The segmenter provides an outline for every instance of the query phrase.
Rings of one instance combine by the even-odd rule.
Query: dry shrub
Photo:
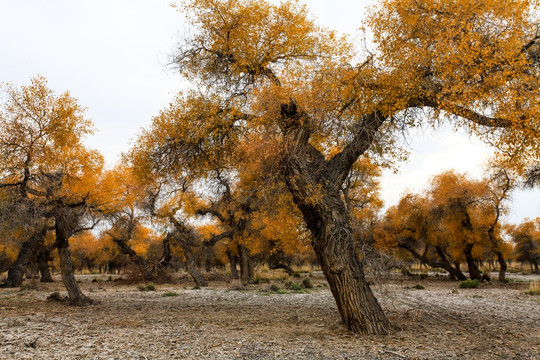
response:
[[[240,279],[232,279],[228,289],[232,291],[239,291],[244,290],[244,287]]]

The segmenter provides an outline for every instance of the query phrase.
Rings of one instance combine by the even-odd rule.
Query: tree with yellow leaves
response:
[[[390,330],[390,324],[365,280],[362,262],[356,256],[351,215],[342,199],[340,190],[358,159],[367,152],[397,156],[401,155],[394,143],[398,130],[422,124],[437,124],[444,119],[489,141],[521,171],[540,156],[539,126],[538,74],[533,50],[537,40],[536,19],[531,16],[532,0],[517,0],[510,6],[503,2],[490,0],[383,0],[369,14],[366,24],[374,33],[375,51],[357,62],[364,54],[358,54],[350,40],[317,25],[303,5],[288,0],[276,5],[267,1],[215,0],[188,0],[181,5],[193,27],[193,35],[182,43],[174,59],[179,70],[198,85],[200,94],[188,100],[177,117],[181,121],[195,118],[208,120],[203,127],[190,129],[194,134],[194,146],[230,149],[239,136],[261,133],[271,139],[278,139],[280,161],[279,171],[313,238],[313,246],[336,301],[343,321],[350,331],[380,335]],[[184,152],[181,141],[167,134],[156,148],[154,159],[164,168],[182,168]],[[214,142],[215,134],[221,134],[222,142]]]
[[[22,215],[22,221],[8,222],[8,230],[21,233],[22,246],[14,266],[8,275],[7,286],[18,286],[22,278],[22,272],[32,252],[44,239],[47,231],[55,231],[55,245],[59,255],[62,278],[72,303],[79,305],[90,304],[91,300],[82,293],[74,279],[69,244],[69,238],[76,233],[93,226],[92,210],[98,202],[95,186],[100,180],[103,159],[98,152],[86,148],[83,143],[84,137],[92,133],[92,123],[85,118],[84,110],[68,92],[58,95],[48,88],[46,80],[39,76],[32,79],[30,85],[18,87],[11,85],[7,85],[4,92],[6,100],[0,106],[0,153],[2,157],[0,162],[1,190],[11,198],[11,206]]]
[[[516,225],[508,225],[505,230],[510,236],[515,245],[514,250],[514,255],[517,260],[523,263],[529,263],[533,272],[539,275],[540,271],[539,267],[540,265],[540,218],[536,218],[535,220],[526,219],[523,223]]]

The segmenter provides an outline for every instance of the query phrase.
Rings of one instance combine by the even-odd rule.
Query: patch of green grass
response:
[[[479,280],[475,279],[474,280],[468,279],[459,283],[459,288],[478,288],[480,283]]]
[[[470,297],[475,298],[483,298],[483,296],[479,295],[473,295]]]
[[[154,284],[150,283],[146,285],[138,285],[137,288],[140,291],[155,291],[156,289]]]
[[[175,292],[166,292],[162,294],[162,297],[174,297],[179,296],[179,294]]]
[[[303,287],[297,283],[293,282],[290,283],[289,282],[287,288],[293,291],[298,291],[303,290]]]
[[[283,289],[277,289],[279,290],[275,291],[275,293],[280,294],[288,294],[289,292],[287,290]]]
[[[302,285],[304,288],[309,289],[313,288],[313,285],[310,278],[308,277],[307,277],[302,280]]]
[[[271,284],[270,289],[270,291],[274,291],[275,292],[279,290],[281,288],[276,284]]]

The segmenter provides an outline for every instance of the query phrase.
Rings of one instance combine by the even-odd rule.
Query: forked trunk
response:
[[[194,255],[191,248],[191,243],[192,245],[194,235],[191,229],[187,228],[183,223],[177,220],[174,216],[170,216],[169,219],[176,229],[177,230],[177,234],[176,238],[180,244],[183,250],[184,254],[186,258],[186,268],[188,272],[195,282],[196,286],[203,287],[209,286],[197,268]]]
[[[385,120],[387,116],[377,111],[364,116],[358,130],[343,151],[335,155],[329,160],[309,142],[311,131],[309,117],[292,98],[288,103],[282,104],[280,124],[284,137],[284,146],[280,170],[295,203],[303,215],[306,224],[313,236],[313,247],[335,299],[344,324],[353,332],[371,334],[385,334],[390,330],[391,325],[365,279],[363,265],[356,255],[350,216],[340,194],[343,184],[356,160],[368,149],[378,130]]]

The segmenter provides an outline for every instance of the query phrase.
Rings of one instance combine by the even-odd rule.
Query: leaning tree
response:
[[[279,164],[276,168],[312,234],[312,244],[335,299],[343,321],[350,330],[361,333],[380,334],[388,332],[390,324],[365,279],[363,265],[355,253],[353,225],[341,189],[358,159],[369,152],[389,157],[401,155],[394,141],[404,129],[424,124],[435,125],[445,120],[487,140],[509,158],[519,171],[540,156],[538,78],[533,54],[538,36],[531,10],[534,2],[526,0],[513,1],[510,7],[506,2],[487,0],[383,0],[369,15],[364,25],[373,31],[373,51],[360,53],[349,39],[317,25],[304,6],[288,0],[276,5],[267,1],[231,0],[192,0],[184,2],[183,8],[191,22],[192,34],[183,40],[174,58],[179,71],[197,85],[200,92],[185,98],[188,105],[197,102],[206,104],[195,109],[191,105],[177,111],[177,117],[202,126],[191,130],[198,140],[194,145],[225,149],[240,136],[249,140],[253,134],[259,134],[258,139],[278,139]],[[182,143],[164,131],[156,160],[173,167]],[[226,134],[221,142],[213,141],[215,133]]]
[[[92,302],[80,290],[74,278],[68,239],[78,232],[90,227],[94,223],[92,213],[99,205],[97,186],[100,180],[103,163],[102,156],[97,152],[89,149],[83,144],[84,137],[92,133],[92,124],[85,116],[85,111],[68,92],[57,94],[47,87],[46,79],[38,76],[32,79],[30,85],[17,87],[12,85],[6,85],[3,93],[5,101],[0,104],[0,189],[7,198],[13,214],[18,214],[22,218],[8,217],[2,223],[2,232],[19,227],[24,235],[18,258],[15,262],[12,274],[8,274],[7,285],[20,284],[21,270],[26,266],[31,254],[44,239],[46,232],[53,231],[55,235],[55,247],[58,251],[62,278],[72,303],[82,305]]]

